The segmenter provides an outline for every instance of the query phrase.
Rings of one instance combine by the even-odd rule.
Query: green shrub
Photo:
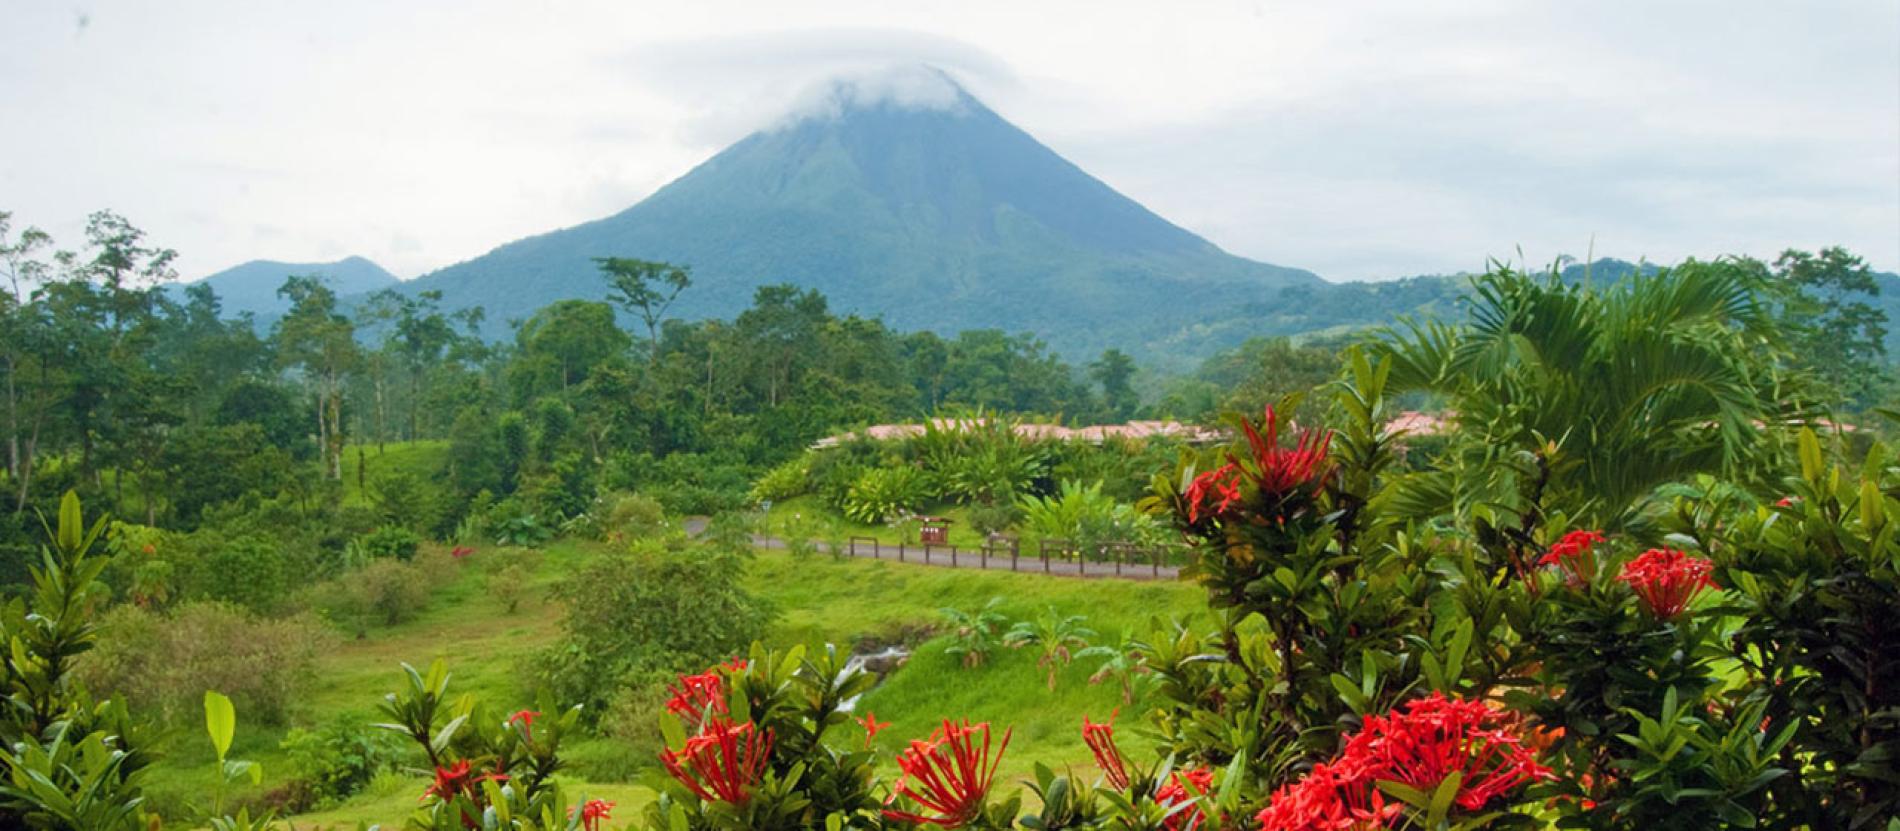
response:
[[[800,455],[769,470],[754,483],[748,496],[753,503],[786,501],[809,492],[811,459],[806,455]]]
[[[428,604],[434,583],[428,571],[418,565],[391,559],[378,559],[335,580],[336,592],[331,597],[331,611],[341,619],[355,621],[359,634],[368,624],[395,625],[411,619]]]
[[[1151,517],[1124,503],[1119,503],[1104,493],[1101,483],[1082,484],[1075,481],[1064,481],[1056,495],[1044,497],[1026,497],[1019,501],[1023,516],[1023,527],[1046,539],[1066,539],[1083,548],[1105,543],[1127,543],[1150,544],[1166,541],[1168,531]]]
[[[592,560],[554,587],[553,596],[564,604],[563,638],[540,657],[543,677],[562,700],[582,703],[595,719],[621,687],[654,671],[688,671],[731,657],[762,633],[771,612],[744,587],[745,557],[708,546],[690,546],[677,550],[651,539],[630,554],[613,554]]]
[[[305,784],[315,800],[307,809],[332,805],[368,787],[379,774],[397,770],[403,751],[399,738],[389,731],[372,727],[352,718],[339,718],[326,727],[314,730],[291,728],[279,745],[288,757],[291,776]]]
[[[656,499],[637,493],[614,492],[601,497],[595,511],[599,517],[594,530],[598,539],[617,542],[648,536],[666,528],[666,515],[664,506]]]
[[[992,505],[982,505],[971,508],[968,514],[970,525],[977,533],[986,537],[992,534],[1003,532],[1014,526],[1021,518],[1021,509],[1012,503],[999,503]]]
[[[414,558],[423,541],[409,528],[398,525],[389,525],[372,531],[352,541],[350,559],[354,562],[361,563],[379,559],[392,559],[407,562]]]
[[[201,532],[190,537],[181,556],[187,564],[189,595],[201,599],[238,604],[253,610],[268,611],[279,608],[286,598],[292,567],[280,546],[271,540],[257,536],[229,538],[215,532]]]
[[[438,488],[407,471],[385,471],[372,478],[366,490],[372,507],[384,527],[398,527],[418,533],[426,532],[433,528],[442,509],[442,500]]]
[[[490,595],[503,605],[506,613],[512,614],[516,612],[521,601],[527,597],[532,588],[532,574],[523,564],[516,562],[505,566],[487,576],[486,583]]]
[[[317,656],[330,640],[321,623],[307,614],[275,619],[258,616],[242,608],[224,603],[192,602],[163,615],[131,606],[119,606],[102,617],[99,645],[80,659],[80,677],[95,694],[120,694],[137,707],[177,725],[200,713],[205,690],[217,690],[231,697],[248,719],[279,724],[306,685]]]
[[[910,467],[869,469],[860,475],[847,494],[843,508],[844,514],[853,520],[865,524],[881,524],[910,513],[921,507],[931,494],[927,478],[920,470]]]

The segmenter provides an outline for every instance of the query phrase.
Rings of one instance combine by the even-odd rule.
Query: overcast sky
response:
[[[1480,269],[1487,257],[1602,254],[1667,262],[1686,256],[1845,244],[1882,269],[1900,269],[1900,3],[1892,2],[1304,2],[642,2],[52,2],[8,0],[0,30],[0,209],[76,244],[86,212],[113,208],[181,254],[180,272],[192,278],[253,258],[316,262],[360,253],[409,278],[515,239],[623,210],[737,138],[782,116],[789,102],[829,77],[922,61],[945,69],[997,111],[1110,185],[1235,253],[1347,280]]]

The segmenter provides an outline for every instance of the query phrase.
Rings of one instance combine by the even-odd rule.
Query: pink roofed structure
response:
[[[1024,439],[1046,441],[1080,441],[1098,444],[1113,439],[1129,440],[1163,438],[1198,444],[1225,441],[1228,437],[1226,432],[1170,420],[1139,420],[1115,425],[1102,425],[1074,428],[1056,424],[1038,423],[1020,423],[1012,426],[1013,433]],[[927,430],[925,423],[874,425],[862,430],[826,437],[812,444],[812,449],[827,449],[862,437],[877,441],[894,441],[919,437]],[[934,418],[928,424],[940,431],[966,431],[989,424],[989,419]]]

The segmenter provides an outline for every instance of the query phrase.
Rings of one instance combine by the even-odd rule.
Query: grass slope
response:
[[[766,639],[775,646],[819,640],[845,644],[938,625],[943,606],[974,608],[1000,596],[1011,618],[1028,618],[1049,605],[1069,614],[1085,614],[1106,641],[1126,627],[1144,628],[1151,617],[1188,615],[1203,607],[1198,590],[1183,584],[1086,580],[941,568],[763,552],[747,575],[752,589],[772,602],[779,614]],[[437,657],[450,657],[453,693],[474,693],[498,707],[524,706],[532,698],[519,681],[522,660],[558,638],[559,609],[537,593],[510,616],[486,593],[480,569],[469,566],[440,591],[429,609],[412,621],[345,642],[321,659],[292,721],[312,728],[342,720],[376,722],[376,704],[399,682],[398,662],[426,665]],[[1027,774],[1033,761],[1082,766],[1090,759],[1077,730],[1082,713],[1103,718],[1122,704],[1114,684],[1088,685],[1095,661],[1069,666],[1052,693],[1029,652],[1001,652],[990,666],[968,671],[943,652],[949,639],[935,636],[858,706],[893,724],[877,741],[888,753],[929,732],[941,718],[969,718],[1016,730],[1002,770],[1011,781]],[[596,775],[604,760],[649,759],[653,750],[602,738],[580,743],[571,754],[576,763],[565,781],[573,793],[618,801],[617,819],[634,818],[651,793],[640,785]],[[214,778],[208,745],[193,724],[179,731],[150,781],[160,804],[199,799],[210,792]],[[358,796],[338,808],[294,818],[299,828],[353,828],[360,820],[397,828],[425,784],[419,775]],[[281,784],[288,776],[288,759],[277,748],[287,729],[244,722],[242,712],[235,757],[260,761],[267,772],[263,791]],[[605,548],[591,543],[559,542],[547,550],[535,582],[545,587]]]

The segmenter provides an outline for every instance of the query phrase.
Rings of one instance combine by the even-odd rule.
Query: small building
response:
[[[949,526],[952,521],[946,518],[936,517],[918,517],[921,524],[920,531],[920,543],[927,545],[948,543]]]

